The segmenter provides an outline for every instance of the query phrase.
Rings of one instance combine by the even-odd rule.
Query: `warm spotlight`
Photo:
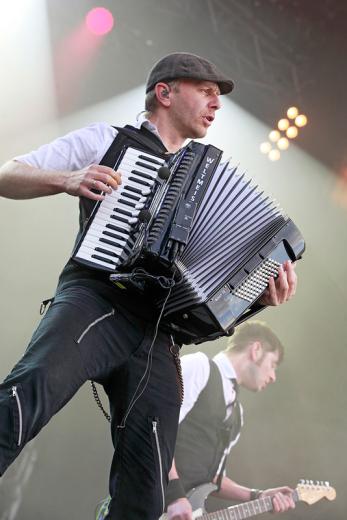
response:
[[[291,126],[287,129],[286,133],[287,137],[291,139],[296,138],[298,134],[298,130],[296,126]]]
[[[113,15],[108,9],[100,7],[96,7],[89,11],[86,16],[86,25],[89,31],[96,35],[104,35],[108,33],[112,30],[114,23]]]
[[[276,149],[274,149],[269,152],[268,157],[271,161],[276,161],[280,159],[280,151]]]
[[[278,121],[278,125],[277,125],[279,130],[284,131],[288,128],[290,124],[288,120],[289,119],[283,118]]]
[[[273,142],[275,142],[279,140],[281,135],[279,131],[277,130],[272,130],[269,134],[269,139]]]
[[[297,118],[296,117],[299,113],[298,108],[293,106],[294,107],[290,107],[287,111],[287,114],[288,118],[293,119]]]
[[[279,139],[277,143],[277,147],[281,150],[285,150],[288,149],[289,145],[289,142],[287,138],[283,137]]]
[[[296,126],[301,127],[305,126],[307,123],[307,118],[304,114],[300,114],[295,118],[295,122]]]
[[[268,154],[271,149],[271,143],[267,142],[264,142],[260,145],[260,149],[261,153],[266,154]]]

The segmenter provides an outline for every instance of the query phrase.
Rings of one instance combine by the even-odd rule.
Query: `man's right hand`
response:
[[[179,498],[170,504],[167,509],[167,520],[192,520],[192,508],[190,503],[187,498]]]
[[[75,196],[82,196],[94,200],[103,200],[104,196],[99,193],[95,193],[95,190],[102,192],[109,193],[118,188],[121,183],[121,176],[120,172],[115,171],[111,168],[106,166],[93,164],[80,170],[69,172],[66,177],[64,191],[69,194]]]

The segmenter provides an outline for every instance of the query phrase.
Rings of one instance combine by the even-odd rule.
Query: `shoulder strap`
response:
[[[126,135],[152,151],[155,153],[159,153],[161,154],[167,152],[166,148],[162,142],[154,133],[149,130],[143,125],[138,129],[130,125],[126,125],[124,128],[115,127],[118,131]]]
[[[114,165],[114,159],[125,144],[129,139],[138,144],[143,148],[154,153],[162,155],[168,151],[158,137],[143,126],[142,126],[140,130],[130,125],[126,125],[125,127],[114,127],[117,131],[117,135],[106,152],[100,163],[101,164],[113,167]]]

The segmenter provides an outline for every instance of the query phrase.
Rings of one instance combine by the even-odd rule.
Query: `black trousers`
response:
[[[154,342],[155,320],[146,320],[118,305],[112,306],[109,302],[85,287],[70,287],[57,294],[35,333],[24,355],[0,387],[0,474],[2,474],[24,447],[41,429],[72,397],[84,382],[90,379],[103,385],[110,401],[112,438],[115,450],[110,473],[110,490],[111,500],[108,519],[138,520],[157,520],[164,508],[164,493],[172,460],[177,429],[180,401],[180,393],[177,369],[171,349],[171,338],[160,329]]]

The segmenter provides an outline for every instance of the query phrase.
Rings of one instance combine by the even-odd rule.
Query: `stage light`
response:
[[[274,161],[276,161],[280,159],[280,151],[276,149],[274,149],[270,151],[268,155],[269,160]]]
[[[297,108],[297,107],[292,106],[294,107],[290,107],[287,111],[287,114],[288,118],[293,119],[295,119],[299,112]]]
[[[267,142],[264,142],[260,145],[260,149],[261,153],[266,154],[268,154],[271,149],[271,143]]]
[[[279,139],[277,143],[277,147],[281,150],[285,150],[288,149],[289,145],[289,142],[287,138],[285,137],[283,137]]]
[[[278,121],[278,125],[277,125],[279,130],[284,131],[288,128],[290,124],[288,120],[289,119],[283,118]]]
[[[305,126],[307,123],[307,118],[304,114],[300,114],[295,118],[295,122],[296,126],[301,127]]]
[[[277,130],[272,130],[269,134],[269,138],[272,142],[276,142],[280,139],[281,135],[279,131]]]
[[[96,35],[104,35],[108,33],[112,30],[114,23],[113,15],[108,9],[101,7],[96,7],[89,11],[86,16],[86,25],[89,31]]]
[[[296,138],[298,134],[298,130],[296,126],[291,126],[287,129],[286,133],[287,137],[291,139]]]

